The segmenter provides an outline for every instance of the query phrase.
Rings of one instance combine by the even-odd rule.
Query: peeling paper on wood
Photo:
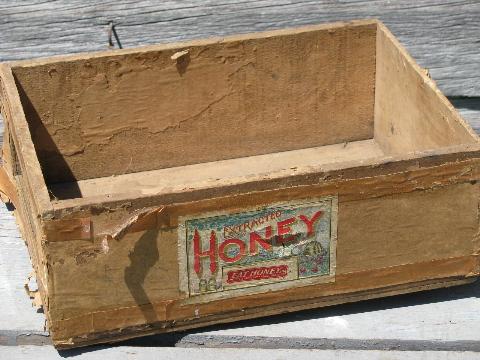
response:
[[[235,213],[219,212],[179,218],[180,287],[194,302],[261,292],[317,283],[334,281],[336,253],[337,197],[329,196],[312,200],[279,203]]]

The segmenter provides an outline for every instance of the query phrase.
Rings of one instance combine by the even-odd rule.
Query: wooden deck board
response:
[[[386,24],[411,53],[421,66],[428,68],[432,76],[445,94],[459,96],[480,96],[480,53],[479,49],[480,17],[480,2],[473,0],[407,0],[403,1],[369,0],[340,1],[288,0],[195,0],[181,1],[122,0],[101,2],[93,0],[64,0],[56,1],[32,0],[17,2],[10,0],[0,0],[0,60],[10,60],[108,49],[107,24],[114,21],[121,44],[125,47],[129,47],[213,36],[219,36],[319,23],[364,18],[378,18]]]
[[[455,0],[408,0],[400,2],[382,0],[326,1],[251,0],[215,1],[144,1],[122,0],[113,1],[75,0],[66,1],[32,0],[19,2],[0,0],[0,61],[107,49],[107,23],[114,20],[122,46],[128,47],[212,36],[218,36],[332,21],[375,17],[383,20],[423,67],[429,68],[431,75],[476,131],[480,134],[480,61],[479,41],[480,27],[480,2]],[[305,349],[324,349],[324,358],[358,359],[379,357],[433,359],[476,358],[480,349],[480,317],[478,313],[480,302],[480,282],[459,287],[375,300],[233,324],[173,335],[147,337],[109,348],[105,346],[73,351],[60,355],[50,346],[4,346],[26,344],[42,345],[50,343],[44,328],[44,315],[33,308],[22,286],[31,270],[27,249],[19,234],[12,214],[0,206],[0,359],[30,358],[47,359],[78,355],[91,359],[110,358],[156,358],[161,354],[165,359],[221,357],[259,359],[275,357],[318,358],[318,354]],[[281,351],[233,349],[159,349],[155,346],[200,347],[265,347],[298,349]],[[383,352],[387,349],[403,350],[397,353]]]

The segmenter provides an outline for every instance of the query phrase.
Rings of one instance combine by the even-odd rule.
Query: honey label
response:
[[[212,213],[180,219],[179,233],[180,243],[180,258],[183,258],[184,290],[190,297],[205,296],[209,298],[222,297],[240,290],[250,293],[259,292],[334,280],[336,243],[337,197],[330,196],[309,201],[279,203],[235,213]]]

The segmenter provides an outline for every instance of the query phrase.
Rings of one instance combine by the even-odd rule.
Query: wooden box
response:
[[[181,43],[1,64],[1,112],[5,120],[1,185],[3,194],[15,205],[18,222],[29,249],[52,339],[59,349],[165,332],[470,282],[478,276],[479,226],[479,138],[385,27],[377,21],[356,21]]]

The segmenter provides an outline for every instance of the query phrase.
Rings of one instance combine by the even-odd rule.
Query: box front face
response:
[[[235,199],[225,200],[221,210],[211,201],[173,207],[159,213],[156,227],[126,233],[122,238],[105,240],[102,234],[105,229],[125,218],[125,214],[103,214],[90,218],[98,234],[92,240],[52,242],[48,245],[54,289],[50,303],[52,334],[55,341],[87,334],[103,333],[116,329],[151,325],[158,332],[173,323],[185,327],[226,318],[235,319],[247,314],[261,316],[267,311],[287,311],[296,305],[330,296],[348,296],[359,292],[417,283],[421,281],[464,277],[477,272],[476,252],[479,246],[476,237],[478,230],[478,184],[465,183],[426,191],[416,191],[388,196],[349,200],[338,196],[338,212],[336,196],[314,196],[305,194],[287,202],[279,200],[287,190],[275,192],[260,202],[246,195],[240,203]]]

